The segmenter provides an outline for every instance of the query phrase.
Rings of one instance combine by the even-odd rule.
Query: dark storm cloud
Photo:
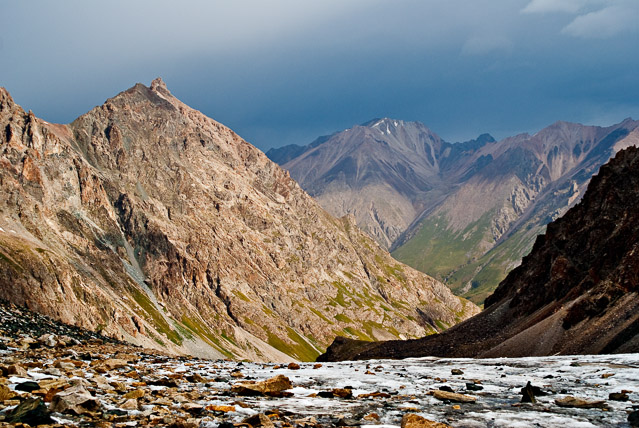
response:
[[[386,1],[365,0],[312,2],[240,0],[228,1],[45,2],[4,1],[0,7],[6,21],[0,38],[3,42],[0,84],[8,88],[17,102],[49,121],[66,122],[137,82],[149,83],[155,76],[162,76],[176,97],[229,126],[262,149],[292,142],[306,143],[319,136],[380,116],[421,121],[450,141],[471,138],[484,131],[499,137],[538,129],[558,119],[605,125],[639,113],[638,36],[639,5],[635,0],[408,0]]]

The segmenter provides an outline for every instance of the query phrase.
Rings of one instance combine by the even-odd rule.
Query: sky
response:
[[[605,126],[632,117],[639,120],[639,0],[333,0],[311,1],[289,0],[168,1],[4,0],[0,1],[0,82],[22,107],[51,122],[66,123],[138,82],[147,84],[160,75],[175,97],[231,128],[262,151],[287,144],[308,144],[319,136],[342,130],[380,116],[421,122],[450,142],[465,141],[487,131],[498,139],[524,132],[533,133],[558,120]]]

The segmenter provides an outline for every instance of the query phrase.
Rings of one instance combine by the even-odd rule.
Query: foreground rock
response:
[[[443,390],[433,390],[433,396],[438,400],[454,402],[461,403],[471,403],[475,402],[478,398],[471,396],[447,391]]]
[[[634,418],[632,411],[639,403],[639,381],[636,376],[639,355],[560,357],[533,359],[462,360],[444,359],[382,360],[374,362],[328,363],[318,368],[312,363],[301,363],[297,369],[267,364],[168,356],[157,351],[95,340],[88,344],[20,349],[20,342],[28,337],[9,338],[0,328],[0,384],[4,399],[0,401],[0,426],[36,425],[94,427],[160,426],[204,428],[236,428],[244,426],[290,428],[327,428],[341,426],[437,427],[524,426],[548,427],[567,426],[621,426]],[[597,406],[561,407],[567,395],[578,397],[590,404],[600,402],[617,391],[624,391],[629,401],[609,401],[605,412]],[[549,395],[539,395],[535,404],[521,404],[521,387],[526,381],[544,388]],[[471,396],[455,392],[464,390],[469,382],[485,387]],[[464,374],[450,379],[451,368],[464,366]],[[26,382],[35,383],[40,389],[19,390],[19,385]],[[8,367],[25,369],[20,376],[8,373]],[[242,394],[239,385],[258,393]],[[615,374],[602,380],[603,372]],[[233,377],[240,370],[244,378]]]
[[[603,409],[607,407],[606,402],[602,400],[587,400],[576,397],[571,396],[567,396],[560,399],[555,400],[555,402],[558,406],[565,407],[570,407],[586,409],[597,408]]]
[[[450,425],[433,421],[420,416],[415,414],[407,414],[403,416],[401,423],[401,428],[452,428]]]
[[[251,381],[247,382],[243,382],[233,385],[231,391],[238,395],[245,395],[249,396],[258,395],[276,395],[292,387],[291,381],[285,375],[279,375],[261,382],[257,382]]]
[[[639,278],[638,274],[639,258],[636,244],[639,240],[639,213],[633,201],[639,200],[639,149],[632,147],[620,152],[594,176],[582,201],[559,219],[549,224],[545,235],[539,236],[532,251],[486,301],[485,310],[475,317],[441,334],[405,342],[393,341],[377,343],[356,342],[338,338],[320,359],[324,361],[350,359],[415,357],[424,355],[485,357],[639,352]]]

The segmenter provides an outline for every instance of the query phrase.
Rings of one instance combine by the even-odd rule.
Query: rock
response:
[[[455,392],[450,386],[444,385],[438,387],[438,390],[443,391],[454,393]]]
[[[446,391],[434,390],[432,395],[435,398],[442,401],[447,400],[453,402],[466,403],[470,403],[475,402],[478,398],[471,396],[457,393],[453,393]]]
[[[204,410],[204,406],[201,405],[196,403],[189,402],[182,404],[182,409],[188,412],[193,415],[199,415]]]
[[[348,388],[336,388],[332,390],[332,392],[333,396],[345,399],[349,399],[353,397],[353,394],[352,389]]]
[[[15,389],[19,391],[32,392],[36,390],[40,389],[40,387],[38,383],[31,381],[25,381],[27,382],[23,382],[16,385]]]
[[[601,378],[606,379],[610,377],[614,376],[614,373],[605,373],[601,375]]]
[[[11,389],[4,385],[0,385],[0,402],[2,402],[6,400],[9,400],[16,396],[16,395]]]
[[[7,412],[5,416],[4,422],[13,423],[25,423],[33,426],[45,424],[50,424],[55,422],[50,416],[50,412],[45,405],[40,399],[30,398],[21,403],[15,408]]]
[[[606,402],[602,400],[596,400],[592,401],[579,398],[571,396],[567,396],[560,399],[556,399],[555,402],[558,406],[563,407],[567,407],[582,408],[586,409],[591,408],[606,408],[607,406]]]
[[[24,337],[19,340],[18,343],[21,349],[27,349],[31,348],[36,347],[39,345],[37,340],[30,337]]]
[[[336,425],[339,427],[357,427],[361,426],[361,424],[359,420],[354,418],[346,418],[342,417],[337,420]]]
[[[271,428],[275,428],[275,426],[272,422],[266,415],[262,413],[258,413],[258,414],[251,416],[247,418],[242,421],[243,424],[250,424],[250,426],[255,427]]]
[[[159,386],[163,386],[171,388],[174,388],[178,386],[176,380],[166,377],[162,377],[164,378],[148,380],[147,385]]]
[[[609,396],[609,400],[616,401],[628,401],[629,399],[629,395],[625,393],[621,392],[617,393],[610,393]]]
[[[282,392],[292,387],[291,381],[285,375],[279,375],[261,382],[243,382],[233,385],[231,389],[232,392],[238,395],[267,395],[271,393],[275,393]]]
[[[480,385],[475,383],[469,382],[471,383],[466,383],[466,389],[469,391],[480,391],[484,389],[483,386]]]
[[[126,399],[119,407],[122,409],[127,410],[139,410],[139,403],[137,399],[131,398],[130,399]]]
[[[187,380],[192,383],[205,383],[206,381],[207,380],[197,373],[194,373],[194,374],[187,376],[186,377]]]
[[[63,361],[59,360],[61,361],[56,361],[56,363],[54,365],[55,368],[57,368],[65,370],[73,370],[77,367],[71,362],[67,361]]]
[[[401,423],[401,428],[452,428],[450,425],[430,420],[415,414],[410,413],[403,415]]]
[[[378,421],[380,420],[380,416],[377,413],[373,412],[366,415],[365,415],[363,419],[367,421]]]
[[[321,363],[317,363],[313,365],[313,369],[318,369],[322,367],[323,365]]]
[[[40,344],[51,348],[57,346],[58,342],[56,335],[52,334],[44,334],[37,339]]]
[[[8,374],[17,376],[22,377],[26,377],[28,376],[27,371],[26,369],[19,365],[14,364],[7,367],[7,372]]]
[[[465,373],[460,369],[452,369],[451,372],[452,375],[462,375]]]
[[[525,387],[521,389],[521,391],[522,397],[520,402],[523,403],[536,403],[535,391],[530,381],[529,381]]]
[[[101,362],[100,366],[102,366],[108,370],[112,370],[126,367],[129,365],[127,361],[122,359],[108,359]]]
[[[628,422],[631,427],[639,427],[639,411],[637,410],[636,410],[629,413],[627,418]]]
[[[97,411],[101,408],[99,401],[92,396],[82,385],[76,385],[61,392],[55,395],[51,401],[50,410],[54,412],[66,413],[80,415]]]
[[[288,364],[287,368],[290,370],[298,370],[300,369],[300,365],[294,362],[292,362]]]
[[[131,391],[124,394],[123,398],[128,399],[137,399],[142,397],[147,393],[143,390],[141,389],[138,389]]]
[[[205,410],[213,412],[217,412],[224,413],[233,412],[237,411],[235,406],[221,405],[209,405],[205,407]]]
[[[372,392],[374,393],[369,393],[361,394],[357,396],[358,399],[373,398],[382,398],[387,399],[385,398],[389,398],[392,396],[388,393],[384,392]]]

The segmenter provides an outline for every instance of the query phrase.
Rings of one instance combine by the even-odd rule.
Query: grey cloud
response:
[[[578,16],[570,23],[562,29],[562,33],[577,37],[605,39],[627,32],[639,32],[639,5],[635,4],[634,7],[630,5],[617,5],[608,7],[582,15]]]
[[[586,122],[606,111],[624,116],[639,116],[639,55],[628,29],[600,40],[587,39],[584,20],[604,19],[597,14],[613,3],[594,0],[338,0],[302,3],[298,0],[170,1],[117,1],[106,3],[66,0],[61,2],[4,0],[2,8],[4,45],[0,81],[19,103],[49,121],[67,122],[136,82],[147,83],[161,75],[173,93],[187,103],[227,125],[262,149],[287,143],[309,143],[319,134],[329,133],[381,115],[421,121],[450,141],[472,138],[484,131],[497,136],[537,129],[558,119]],[[632,8],[638,0],[615,0],[614,4]]]
[[[588,4],[593,3],[593,0],[532,0],[522,9],[522,13],[546,13],[559,12],[576,13]]]
[[[462,47],[462,54],[471,55],[482,55],[495,52],[510,52],[515,44],[512,41],[506,37],[502,36],[476,35],[469,38]]]

